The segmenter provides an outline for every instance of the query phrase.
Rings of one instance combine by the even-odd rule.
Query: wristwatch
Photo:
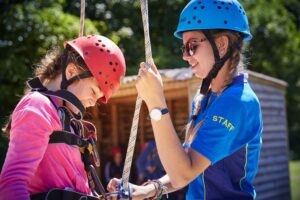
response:
[[[150,112],[150,118],[154,121],[159,121],[162,117],[162,115],[167,114],[169,112],[167,108],[153,108]]]

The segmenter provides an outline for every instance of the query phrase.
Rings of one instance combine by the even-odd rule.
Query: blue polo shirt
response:
[[[220,96],[212,92],[205,96],[201,102],[201,109],[194,124],[204,121],[203,125],[199,128],[194,140],[191,144],[192,148],[210,160],[212,164],[201,174],[189,184],[189,188],[186,197],[189,200],[240,200],[255,199],[256,194],[252,182],[257,170],[261,146],[262,120],[260,105],[257,97],[251,88],[247,81],[246,75],[240,75],[235,77],[231,85],[224,90]],[[192,115],[195,111],[195,104],[198,94],[193,101]]]

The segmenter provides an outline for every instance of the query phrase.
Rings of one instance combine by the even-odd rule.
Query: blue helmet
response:
[[[252,36],[250,32],[248,21],[245,11],[241,5],[237,0],[191,0],[186,6],[183,10],[180,15],[180,19],[178,24],[177,29],[174,34],[176,38],[182,39],[182,33],[186,31],[197,30],[219,29],[223,29],[232,30],[243,33],[244,37],[243,38],[244,41],[251,40]]]

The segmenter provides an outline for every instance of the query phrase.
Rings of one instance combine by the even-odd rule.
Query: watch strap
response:
[[[161,109],[161,111],[162,115],[167,114],[169,112],[168,108],[165,108]]]

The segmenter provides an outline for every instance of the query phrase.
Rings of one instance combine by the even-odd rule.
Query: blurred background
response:
[[[1,128],[5,123],[9,115],[13,110],[23,94],[25,80],[32,76],[33,68],[51,47],[62,46],[64,41],[77,37],[79,32],[80,0],[26,0],[22,1],[14,0],[0,0],[0,124]],[[295,188],[300,186],[300,122],[299,118],[300,108],[300,0],[239,0],[247,12],[253,39],[247,46],[245,53],[249,70],[287,82],[284,92],[286,115],[286,121],[282,121],[287,127],[288,136],[286,140],[288,149],[289,177],[292,199],[296,200],[300,199],[300,190]],[[85,29],[85,34],[101,34],[110,38],[120,46],[124,53],[127,65],[127,75],[135,75],[138,70],[139,63],[144,60],[144,36],[139,1],[133,0],[86,0]],[[187,63],[182,61],[180,48],[181,42],[174,37],[173,33],[176,28],[180,12],[188,0],[149,0],[149,19],[153,58],[159,69],[171,69],[187,67]],[[9,140],[0,132],[0,170],[4,161]],[[126,152],[126,137],[123,142],[114,141],[109,147],[117,145]],[[103,155],[102,163],[106,163],[114,153]],[[143,138],[141,144],[152,138]],[[138,151],[142,152],[145,147],[140,146]],[[140,177],[136,174],[135,180]],[[98,172],[103,176],[104,172]]]

